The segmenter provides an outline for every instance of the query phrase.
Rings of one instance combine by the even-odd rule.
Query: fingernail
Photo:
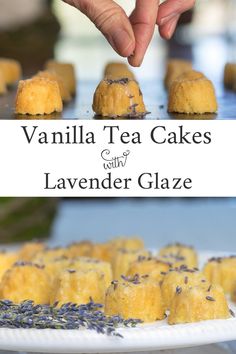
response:
[[[165,17],[161,18],[160,22],[159,20],[159,25],[161,26],[165,24],[173,18],[177,16],[179,14],[175,13],[173,13]]]
[[[175,21],[171,23],[170,27],[167,32],[167,37],[169,40],[172,36],[174,32],[176,26],[176,22]]]
[[[120,54],[125,57],[128,57],[133,54],[134,46],[133,48],[134,43],[133,39],[128,32],[122,29],[120,29],[113,33],[110,42],[114,49]]]

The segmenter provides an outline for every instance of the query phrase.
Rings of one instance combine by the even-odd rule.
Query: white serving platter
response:
[[[142,324],[135,328],[122,328],[118,329],[119,333],[123,335],[123,338],[115,337],[110,337],[88,330],[52,330],[18,329],[0,329],[0,350],[9,351],[52,353],[105,353],[149,351],[199,346],[202,345],[227,341],[236,340],[236,318],[232,318],[225,320],[214,320],[182,325],[168,325],[166,320],[157,322],[153,324]],[[214,256],[225,255],[214,252],[200,252],[200,263],[201,265],[209,258]],[[236,314],[236,306],[230,302],[229,306]]]

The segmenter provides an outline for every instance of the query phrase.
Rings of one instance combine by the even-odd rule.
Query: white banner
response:
[[[113,121],[106,120],[86,121],[82,120],[34,121],[2,121],[0,123],[0,151],[1,155],[0,190],[0,196],[57,196],[86,197],[143,196],[147,197],[164,196],[186,197],[205,196],[236,196],[236,168],[235,163],[236,141],[236,121],[167,121],[149,120],[141,121],[137,120]]]

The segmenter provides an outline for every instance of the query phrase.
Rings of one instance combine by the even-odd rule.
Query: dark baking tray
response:
[[[216,85],[216,89],[219,106],[218,113],[216,114],[195,115],[173,114],[169,114],[167,111],[167,95],[161,82],[146,81],[141,82],[141,86],[144,96],[145,103],[150,114],[146,115],[143,119],[223,119],[236,119],[236,93],[224,89],[220,84]],[[95,117],[91,105],[92,107],[93,94],[98,83],[94,81],[79,81],[76,98],[71,103],[64,106],[64,111],[60,114],[54,114],[47,116],[24,116],[22,115],[18,116],[14,114],[14,104],[16,92],[16,89],[11,89],[7,95],[0,97],[0,119],[86,119],[97,119],[100,117]]]

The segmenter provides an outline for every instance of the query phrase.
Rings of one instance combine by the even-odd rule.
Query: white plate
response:
[[[219,320],[205,321],[197,323],[169,326],[166,321],[160,321],[154,324],[149,324],[141,325],[136,328],[122,329],[118,329],[124,338],[105,336],[89,330],[42,330],[20,329],[0,329],[0,350],[4,350],[47,353],[92,353],[148,351],[176,348],[196,346],[227,341],[236,340],[236,318],[232,318],[227,320]],[[213,252],[200,252],[200,264],[210,257],[220,255]],[[236,312],[236,306],[230,303],[230,308]]]

